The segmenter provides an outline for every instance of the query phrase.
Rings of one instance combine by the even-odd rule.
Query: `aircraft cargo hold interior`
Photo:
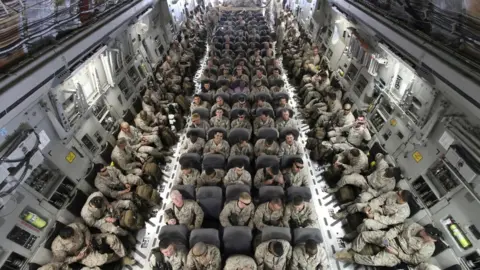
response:
[[[474,0],[383,1],[365,0],[246,0],[26,1],[0,1],[0,22],[3,26],[0,58],[0,270],[139,269],[311,270],[316,269],[480,269],[480,148],[479,135],[480,7]]]

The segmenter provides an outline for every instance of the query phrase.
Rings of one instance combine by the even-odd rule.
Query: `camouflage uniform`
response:
[[[112,152],[111,157],[116,166],[120,167],[122,170],[129,174],[142,175],[142,169],[138,168],[137,163],[135,160],[135,153],[128,144],[127,144],[123,150],[116,146]],[[137,154],[138,158],[145,159],[149,156],[146,154],[141,154],[139,155]]]
[[[187,258],[186,270],[195,270],[199,269],[206,270],[221,270],[221,255],[220,251],[217,247],[212,245],[206,244],[207,248],[206,254],[197,257],[193,255],[192,250],[188,253]]]
[[[251,124],[250,121],[246,120],[242,120],[236,119],[231,122],[231,128],[245,128],[249,130],[250,132],[251,133],[253,129]]]
[[[273,108],[270,103],[269,103],[265,101],[263,105],[261,106],[257,105],[259,104],[254,104],[253,108],[252,109],[253,112],[257,111],[255,110],[264,109],[268,109],[273,110]]]
[[[132,199],[132,193],[120,194],[120,192],[126,188],[124,184],[137,185],[143,185],[144,183],[142,179],[138,176],[130,174],[126,176],[122,174],[119,170],[114,167],[110,166],[106,168],[109,176],[104,176],[98,172],[94,182],[95,187],[106,196],[110,198],[117,199]]]
[[[252,98],[255,97],[256,94],[263,93],[267,93],[269,94],[270,92],[268,88],[269,87],[263,86],[265,85],[257,86],[255,85],[251,87],[250,97]]]
[[[190,106],[190,110],[192,113],[195,109],[200,108],[204,108],[208,109],[209,105],[208,102],[204,101],[200,101],[202,102],[200,104],[196,104],[192,102]]]
[[[220,222],[223,227],[236,226],[248,226],[253,229],[253,222],[255,207],[252,202],[241,210],[238,206],[238,200],[234,200],[225,204],[223,209],[220,214]],[[235,223],[237,224],[232,224],[232,222]]]
[[[342,166],[346,169],[344,169],[343,174],[346,175],[354,173],[360,173],[368,168],[368,158],[364,152],[360,150],[360,154],[358,157],[354,157],[354,156],[350,154],[350,151],[343,151],[339,156],[337,160],[337,162],[341,162],[346,158],[349,162],[349,164],[345,164]]]
[[[201,155],[203,154],[203,150],[205,145],[205,140],[202,138],[198,137],[194,144],[190,139],[186,139],[183,144],[181,149],[184,150],[181,152],[188,153],[195,153]]]
[[[175,181],[175,185],[192,185],[196,186],[197,182],[198,181],[200,177],[200,173],[197,169],[193,168],[191,168],[191,172],[189,174],[185,174],[182,172],[180,173]]]
[[[264,182],[266,181],[268,172],[267,174],[266,169],[267,168],[257,169],[254,179],[254,186],[258,189],[263,186],[265,186]],[[278,185],[284,187],[283,176],[280,171],[278,174],[273,176],[274,182],[275,183],[271,185]],[[279,184],[279,181],[282,181],[282,184]]]
[[[286,270],[289,263],[291,259],[292,253],[292,249],[289,242],[283,239],[281,240],[272,240],[262,243],[256,248],[255,253],[255,259],[258,266],[258,270],[266,270],[270,269],[279,270]],[[273,241],[277,241],[282,243],[284,252],[282,256],[278,258],[273,254],[269,250],[269,243]]]
[[[329,268],[327,255],[325,250],[321,246],[317,246],[317,253],[312,256],[307,253],[305,249],[305,244],[301,244],[296,246],[293,250],[292,259],[290,270],[314,270],[318,269],[317,266],[321,266],[321,270],[326,270]]]
[[[254,121],[253,125],[254,127],[254,133],[257,137],[260,128],[266,127],[271,128],[275,128],[275,124],[273,119],[269,117],[266,121],[262,121],[259,116]]]
[[[235,102],[232,107],[232,109],[244,109],[245,111],[250,112],[251,108],[250,105],[246,102],[242,104],[239,102]]]
[[[118,260],[127,256],[126,251],[120,239],[115,235],[108,233],[104,233],[98,234],[92,236],[92,241],[106,241],[106,244],[115,252],[112,254],[107,253],[103,254],[97,251],[93,251],[83,259],[79,262],[82,264],[89,267],[96,267],[104,265]]]
[[[307,169],[304,168],[299,171],[300,172],[295,173],[290,169],[287,170],[286,174],[288,178],[290,181],[291,186],[303,186],[308,187],[309,185],[309,173]]]
[[[373,266],[383,266],[392,267],[402,262],[414,265],[427,261],[431,257],[435,250],[435,242],[425,242],[422,237],[418,236],[418,233],[424,229],[422,226],[416,223],[409,221],[394,227],[386,231],[367,231],[361,232],[359,236],[353,241],[352,249],[356,252],[361,252],[367,243],[378,245],[379,246],[383,246],[384,239],[389,239],[389,245],[400,253],[397,255],[391,254],[386,251],[382,251],[374,255],[368,255],[354,254],[354,261],[359,264]]]
[[[142,153],[149,153],[154,150],[154,148],[149,146],[145,146],[141,144],[141,140],[143,136],[149,143],[153,143],[156,147],[161,149],[163,146],[161,142],[160,137],[157,135],[142,135],[142,134],[139,130],[132,126],[130,126],[130,133],[128,134],[123,131],[120,131],[118,138],[125,138],[130,146],[135,150]]]
[[[276,128],[280,131],[285,128],[290,128],[297,129],[296,123],[294,119],[291,119],[291,118],[286,121],[282,118],[281,118],[276,121]]]
[[[253,157],[253,146],[249,143],[248,143],[244,146],[239,146],[238,144],[234,144],[231,148],[230,156],[244,155],[250,158],[251,160]]]
[[[315,227],[316,216],[313,208],[308,202],[304,202],[304,207],[301,211],[297,211],[293,203],[289,203],[285,208],[283,219],[283,223],[285,227],[290,227],[291,224],[296,224],[292,227],[303,228],[311,228]]]
[[[210,126],[208,122],[204,120],[202,120],[201,119],[200,124],[197,125],[193,124],[190,126],[193,128],[200,128],[204,130],[207,133],[210,128]]]
[[[225,140],[221,140],[223,141],[219,144],[216,144],[213,138],[206,143],[206,144],[204,148],[204,155],[211,154],[221,154],[226,158],[228,158],[230,153],[230,147],[227,141]],[[216,151],[214,150],[215,148],[216,150]]]
[[[330,142],[334,143],[333,147],[336,151],[341,150],[348,150],[354,147],[358,147],[362,144],[363,140],[367,141],[371,141],[371,135],[367,127],[362,126],[358,128],[354,126],[350,127],[347,126],[341,129],[341,131],[348,131],[348,137],[339,136],[330,138]]]
[[[215,175],[212,177],[208,176],[205,171],[202,172],[197,182],[197,187],[206,186],[213,186],[218,185],[222,182],[225,175],[225,171],[222,169],[215,169]]]
[[[290,145],[285,141],[281,143],[279,154],[277,154],[281,157],[285,155],[285,156],[292,155],[303,155],[304,153],[303,149],[299,142],[295,141]]]
[[[269,208],[269,202],[265,202],[267,203],[260,204],[257,208],[255,212],[254,219],[254,223],[255,227],[259,230],[261,230],[266,226],[280,226],[280,228],[283,224],[284,209],[283,208],[279,210],[273,211]]]
[[[248,186],[251,186],[251,180],[252,182],[251,176],[249,172],[245,170],[243,172],[240,176],[235,172],[235,168],[231,168],[227,173],[224,179],[224,184],[225,186],[237,184],[244,184]]]
[[[126,235],[129,233],[113,223],[107,222],[105,218],[111,217],[118,218],[117,214],[124,210],[131,210],[135,211],[136,207],[132,201],[128,200],[118,200],[111,203],[112,208],[111,212],[106,206],[108,202],[101,192],[93,192],[88,198],[86,202],[81,211],[81,216],[85,221],[88,226],[97,228],[98,229],[105,233],[111,233],[121,235]],[[92,198],[96,197],[100,196],[104,198],[104,204],[102,208],[98,209],[91,207],[89,204]]]
[[[221,117],[223,118],[219,118],[215,116],[210,119],[210,123],[211,127],[223,128],[227,130],[227,132],[230,128],[230,121],[227,117],[223,116]]]
[[[327,104],[328,110],[327,112],[323,112],[322,114],[318,119],[316,123],[316,126],[319,127],[324,126],[325,123],[329,121],[331,117],[335,116],[341,109],[342,111],[342,105],[340,101],[338,100],[332,100],[334,101],[329,101]]]
[[[225,266],[223,270],[242,270],[246,268],[252,270],[257,270],[257,266],[255,260],[252,258],[248,256],[242,255],[234,255],[229,257],[226,261]]]
[[[164,261],[170,265],[172,270],[183,270],[186,264],[187,258],[187,252],[185,247],[181,245],[175,245],[175,253],[171,256],[170,257],[162,255],[164,259]],[[151,269],[155,269],[156,263],[157,265],[157,260],[156,256],[151,256],[149,262],[150,260],[150,263]]]
[[[396,181],[395,177],[385,177],[385,171],[381,171],[377,172],[374,172],[366,177],[362,175],[357,173],[353,173],[349,175],[344,175],[337,184],[337,187],[341,187],[347,185],[353,185],[361,188],[362,192],[359,196],[359,202],[366,202],[380,195],[390,191],[394,190],[396,186]]]
[[[279,154],[280,148],[277,142],[275,141],[269,146],[267,148],[266,143],[266,139],[259,139],[255,144],[254,150],[255,154],[256,157],[264,155],[273,155],[275,156]]]
[[[228,104],[224,102],[223,105],[218,105],[217,103],[212,106],[211,111],[211,112],[209,113],[214,114],[216,110],[220,108],[221,109],[222,109],[228,113],[230,113],[231,109],[231,108]]]
[[[184,198],[183,203],[184,201],[183,207],[179,208],[172,203],[170,203],[166,209],[172,209],[173,213],[174,213],[175,217],[171,217],[166,212],[164,215],[164,221],[166,222],[173,218],[177,218],[177,224],[185,224],[190,230],[202,227],[204,217],[204,213],[198,203],[192,200],[185,200]]]

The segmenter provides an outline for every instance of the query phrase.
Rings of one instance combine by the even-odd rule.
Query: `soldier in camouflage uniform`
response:
[[[232,109],[242,109],[248,112],[250,112],[251,111],[251,107],[249,103],[247,102],[246,97],[242,96],[241,95],[238,99],[238,101],[233,104]]]
[[[118,237],[112,234],[105,233],[92,235],[87,227],[81,223],[73,223],[59,230],[59,235],[52,241],[52,251],[55,262],[62,262],[66,264],[72,264],[77,262],[92,267],[100,266],[123,258],[123,264],[133,264],[136,262],[129,257],[128,258],[125,249]],[[114,253],[113,255],[103,254],[93,248],[92,242],[99,240],[105,239],[107,244]]]
[[[209,140],[206,144],[204,148],[204,155],[213,154],[219,154],[223,155],[226,159],[229,157],[230,151],[230,147],[227,141],[223,139],[223,132],[216,132],[213,139]]]
[[[203,150],[205,145],[205,140],[202,138],[198,137],[198,133],[193,130],[188,132],[187,136],[190,137],[186,140],[185,140],[181,148],[183,154],[184,153],[195,153],[201,155],[203,154]]]
[[[282,110],[282,114],[281,118],[277,119],[276,123],[276,127],[279,132],[281,132],[282,129],[286,128],[290,128],[297,129],[296,121],[295,120],[290,118],[290,114],[288,110],[284,109],[286,110]]]
[[[121,131],[118,136],[118,139],[122,138],[126,139],[131,148],[138,152],[143,153],[152,154],[150,155],[155,155],[159,152],[156,149],[148,145],[153,143],[158,149],[162,149],[163,147],[162,143],[158,135],[146,135],[142,134],[139,130],[134,127],[129,125],[126,121],[121,124]]]
[[[250,98],[250,100],[255,100],[256,95],[260,93],[265,93],[269,94],[270,92],[268,88],[264,85],[263,85],[261,80],[253,80],[252,83],[251,91],[249,96]]]
[[[184,200],[182,194],[177,190],[173,190],[170,194],[172,201],[167,207],[164,214],[164,219],[167,225],[176,225],[183,224],[187,226],[189,230],[192,230],[201,227],[203,222],[204,217],[204,213],[203,211],[196,201],[190,200]]]
[[[111,155],[112,160],[115,164],[117,166],[127,173],[136,175],[141,176],[143,172],[141,168],[143,163],[135,161],[135,155],[139,160],[143,160],[143,162],[148,158],[148,154],[136,152],[132,150],[131,146],[130,146],[125,138],[121,138],[117,140],[116,145]]]
[[[195,270],[199,269],[208,270],[220,270],[221,268],[222,262],[220,250],[214,245],[205,244],[204,242],[197,242],[190,251],[187,256],[187,261],[185,269],[188,270]]]
[[[147,117],[142,117],[143,120],[147,120],[151,121],[154,125],[161,125],[166,124],[167,118],[164,114],[163,116],[160,110],[157,114],[154,104],[152,100],[149,96],[145,95],[143,98],[142,103],[142,108],[144,112],[148,115],[148,119]]]
[[[232,81],[232,75],[229,74],[229,69],[227,68],[223,68],[222,70],[223,74],[217,78],[219,79],[217,80],[226,80],[230,82]]]
[[[216,97],[216,102],[212,107],[210,113],[212,116],[216,111],[218,108],[223,109],[225,112],[230,113],[231,109],[231,107],[224,101],[223,97],[219,96]]]
[[[282,76],[280,74],[280,69],[278,68],[274,68],[273,70],[273,74],[268,77],[268,80],[270,85],[274,85],[276,80],[282,80]]]
[[[199,128],[203,129],[206,134],[210,128],[210,126],[208,122],[200,118],[200,115],[196,113],[193,113],[191,119],[192,123],[191,128]]]
[[[253,123],[255,137],[256,136],[258,136],[259,129],[265,127],[271,128],[275,128],[275,124],[273,119],[270,117],[268,112],[266,111],[264,111],[261,115],[254,120],[254,125]]]
[[[217,186],[221,184],[225,175],[225,171],[222,169],[215,169],[207,166],[201,174],[200,177],[197,182],[197,187],[206,186]]]
[[[318,269],[327,270],[329,267],[327,255],[325,250],[318,244],[312,239],[308,239],[304,244],[299,244],[294,247],[292,256],[292,260],[290,270],[314,270]]]
[[[252,130],[253,130],[252,125],[249,120],[246,119],[246,113],[242,111],[240,111],[238,115],[238,118],[232,121],[231,124],[231,128],[244,128],[248,129],[251,134]]]
[[[233,200],[225,204],[223,209],[220,214],[220,222],[223,227],[236,226],[248,226],[253,229],[253,222],[255,207],[252,202],[250,194],[246,192],[242,192],[239,196],[238,200]]]
[[[278,144],[275,140],[274,138],[268,138],[264,139],[259,139],[255,144],[254,150],[256,158],[257,157],[264,155],[272,155],[276,156],[279,154],[280,148]]]
[[[157,134],[160,128],[160,124],[159,123],[155,123],[153,118],[144,111],[142,109],[137,115],[134,120],[136,127],[141,131],[145,133],[153,134]]]
[[[252,178],[249,172],[243,168],[243,164],[236,164],[235,166],[228,171],[224,179],[224,186],[239,184],[244,184],[248,186],[251,186]]]
[[[119,200],[109,203],[105,196],[100,192],[93,192],[88,198],[81,211],[81,216],[85,221],[88,226],[97,228],[98,229],[105,233],[111,233],[123,236],[129,235],[127,231],[116,224],[120,217],[122,212],[128,210],[136,211],[138,209],[133,202],[129,200]]]
[[[281,97],[283,98],[280,98],[279,103],[277,107],[278,110],[278,108],[287,109],[292,109],[292,108],[288,103],[287,99],[285,97]]]
[[[261,231],[266,226],[278,226],[283,227],[283,221],[284,209],[283,205],[282,200],[278,198],[274,198],[269,202],[263,203],[258,206],[255,212],[254,218],[254,222],[255,228]]]
[[[95,187],[106,196],[113,199],[122,200],[133,200],[133,194],[131,191],[131,186],[135,185],[136,186],[144,184],[143,180],[138,176],[130,174],[126,176],[121,173],[121,171],[114,167],[110,166],[106,166],[101,168],[96,177],[94,181]]]
[[[269,84],[267,77],[264,75],[262,69],[256,69],[256,74],[252,76],[252,77],[251,81],[254,82],[254,85],[257,85],[257,81],[260,81],[260,85],[263,85],[261,84],[268,86]]]
[[[249,82],[249,78],[248,75],[244,74],[243,72],[243,68],[239,66],[236,68],[236,72],[233,78],[233,80],[242,80],[246,82]]]
[[[308,172],[304,167],[304,163],[302,158],[295,158],[291,168],[287,169],[286,176],[290,185],[293,186],[309,186],[308,178]]]
[[[234,255],[229,257],[226,261],[225,265],[224,270],[257,270],[257,266],[255,260],[252,258],[248,256],[244,255]]]
[[[195,186],[200,177],[200,172],[196,169],[191,166],[191,164],[185,164],[181,166],[181,172],[177,177],[175,181],[175,185],[193,185]]]
[[[273,110],[273,108],[269,102],[267,102],[264,96],[261,96],[256,99],[256,102],[252,108],[251,112],[253,113],[251,114],[255,114],[257,110],[264,109],[268,109]]]
[[[278,167],[278,165],[273,166],[259,169],[258,169],[255,175],[254,182],[254,186],[259,190],[262,186],[271,185],[281,186],[284,187],[285,183],[282,175]]]
[[[172,270],[183,270],[186,264],[187,258],[187,251],[185,246],[175,244],[172,240],[168,238],[160,239],[159,246],[160,251],[163,255],[164,261],[169,264]],[[150,257],[150,266],[156,266],[157,260],[155,256]]]
[[[272,240],[261,243],[255,250],[255,259],[257,263],[259,270],[266,270],[270,269],[281,270],[286,270],[290,262],[292,253],[292,249],[289,242],[283,239],[281,240]]]
[[[285,137],[285,141],[281,144],[279,154],[280,158],[281,157],[285,155],[303,155],[304,153],[303,149],[299,142],[296,141],[293,133],[287,133]]]
[[[207,101],[202,101],[201,95],[195,94],[192,102],[190,106],[190,110],[192,113],[195,109],[200,108],[204,108],[208,109],[209,105]]]
[[[228,131],[230,128],[230,122],[229,118],[225,117],[224,114],[224,110],[221,108],[217,108],[215,112],[215,116],[210,119],[210,123],[211,127],[214,127],[226,129]]]
[[[308,202],[305,202],[301,196],[295,196],[292,201],[286,206],[285,211],[283,218],[283,223],[285,227],[290,227],[294,229],[299,228],[310,228],[315,227],[316,216],[312,207]]]
[[[238,143],[234,144],[231,148],[230,156],[232,156],[243,155],[249,157],[251,161],[252,160],[254,155],[253,150],[253,146],[244,139],[240,139]]]

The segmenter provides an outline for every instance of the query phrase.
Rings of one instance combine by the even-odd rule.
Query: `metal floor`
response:
[[[338,239],[345,234],[342,227],[342,223],[331,218],[330,213],[339,209],[333,196],[322,191],[322,187],[326,185],[321,176],[323,168],[310,160],[308,151],[307,150],[304,159],[308,161],[307,163],[311,178],[312,203],[316,211],[319,227],[322,233],[323,240],[323,244],[328,256],[330,267],[329,269],[337,270],[344,269],[367,269],[366,267],[347,263],[339,262],[334,259],[333,254],[345,247],[344,243]],[[180,157],[179,148],[187,137],[184,130],[180,135],[180,141],[174,149],[175,154],[168,164],[168,181],[162,189],[161,194],[164,203],[162,208],[155,217],[146,222],[146,228],[140,231],[137,235],[137,245],[135,250],[132,255],[137,262],[134,266],[125,266],[124,269],[134,270],[145,269],[150,269],[148,260],[152,249],[158,246],[158,237],[161,227],[165,225],[163,221],[163,211],[168,203],[170,203],[169,193],[176,175],[180,171],[179,164]],[[289,84],[285,70],[282,67],[282,72],[285,85],[290,97],[289,102],[295,114],[294,117],[297,121],[300,132],[299,140],[304,147],[307,139],[306,133],[309,129],[308,125],[301,123],[302,119],[297,109],[297,105],[294,99],[295,96],[294,87]],[[194,80],[197,92],[199,92],[201,87],[199,79],[205,66],[209,49],[208,45],[205,56],[201,62],[201,66],[197,72]],[[190,118],[187,123],[190,125]]]

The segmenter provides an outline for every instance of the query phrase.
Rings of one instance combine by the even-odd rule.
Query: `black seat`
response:
[[[283,169],[287,168],[291,168],[293,165],[294,160],[298,158],[302,158],[302,156],[298,155],[284,155],[286,156],[282,156],[280,163],[280,168]]]
[[[110,164],[112,162],[111,155],[113,151],[114,147],[108,142],[105,142],[102,147],[102,149],[99,155],[104,160],[106,164]]]
[[[312,199],[312,196],[310,188],[306,187],[294,186],[287,188],[287,200],[288,202],[292,201],[295,196],[300,196],[304,199],[303,200],[308,202],[309,201]]]
[[[305,243],[308,239],[312,239],[313,240],[317,243],[319,244],[323,242],[323,241],[320,230],[316,228],[298,228],[293,230],[293,244],[296,245],[301,243]]]
[[[227,171],[232,168],[233,168],[235,164],[239,163],[243,164],[244,169],[250,172],[251,171],[250,164],[250,159],[246,156],[242,155],[238,155],[236,156],[230,156],[228,160],[227,167]]]
[[[211,105],[212,101],[212,95],[210,93],[206,93],[200,92],[202,93],[197,93],[200,97],[202,101],[206,101],[207,102]],[[204,108],[202,108],[207,110],[207,114],[206,115],[207,117],[209,116],[209,112],[208,109]],[[206,119],[206,120],[210,118],[204,118],[203,118],[201,119]],[[202,86],[203,88],[203,83]]]
[[[278,156],[268,155],[262,155],[257,158],[255,163],[256,167],[256,170],[268,167],[277,166],[279,166]]]
[[[215,134],[218,132],[222,132],[223,134],[223,139],[226,140],[227,140],[227,133],[228,133],[226,129],[217,127],[213,127],[208,130],[207,140],[213,139]]]
[[[244,128],[234,128],[229,132],[228,137],[228,141],[230,144],[232,146],[240,140],[240,139],[249,141],[248,140],[250,139],[250,133],[248,129]]]
[[[290,233],[290,228],[280,227],[268,226],[264,228],[263,229],[261,235],[261,242],[264,242],[276,239],[279,240],[279,239],[284,240],[291,242],[292,240],[291,231]]]
[[[226,187],[225,203],[227,203],[233,200],[238,200],[239,197],[242,192],[246,192],[250,194],[251,192],[251,187],[247,185],[239,184],[235,184],[237,185],[230,185]]]
[[[269,201],[273,199],[274,198],[279,198],[283,199],[284,197],[284,189],[280,186],[262,186],[259,190],[259,195],[260,203],[264,203]]]
[[[215,186],[205,186],[199,188],[196,195],[197,202],[198,202],[204,213],[204,219],[202,227],[205,228],[219,228],[220,224],[219,220],[219,216],[223,206],[223,197],[222,188]]]
[[[287,133],[293,133],[295,140],[298,140],[300,134],[298,130],[293,128],[283,128],[280,133],[280,141],[284,141]]]
[[[192,112],[192,114],[196,113],[199,114],[201,119],[207,121],[211,120],[210,119],[210,113],[208,109],[206,108],[201,107],[199,108],[195,108]],[[203,101],[203,98],[202,99]]]
[[[127,110],[124,114],[122,118],[123,118],[123,121],[129,123],[133,123],[134,117],[134,116],[131,110]]]
[[[170,239],[177,243],[179,243],[183,245],[188,249],[189,237],[189,231],[186,225],[182,224],[183,225],[168,225],[162,226],[158,237],[160,241],[161,240],[168,237]]]
[[[379,142],[375,142],[370,148],[370,149],[368,152],[368,160],[369,164],[374,161],[375,161],[375,158],[376,154],[380,153],[384,155],[386,155],[388,154],[386,150],[384,150],[382,146],[381,146]]]
[[[412,196],[407,203],[408,203],[410,210],[410,214],[408,218],[410,218],[412,217],[419,212],[419,211],[423,209],[420,204],[419,205],[415,197]]]
[[[136,112],[137,113],[139,113],[142,109],[142,98],[140,98],[137,96],[135,96],[133,101],[132,106]]]
[[[66,208],[70,213],[77,217],[79,217],[82,209],[86,202],[88,198],[88,197],[84,192],[79,189],[75,189],[75,194],[68,204]]]
[[[201,171],[202,167],[202,159],[199,154],[193,153],[186,153],[182,155],[179,160],[180,165],[183,166],[189,164],[194,168],[200,171]]]
[[[277,139],[278,141],[279,134],[277,129],[273,128],[272,128],[263,127],[258,130],[258,134],[257,139],[264,139],[270,137],[274,137],[276,141]]]
[[[172,192],[174,190],[178,190],[182,195],[183,199],[194,200],[195,200],[195,186],[191,185],[175,185],[171,188]]]
[[[221,248],[221,244],[218,230],[209,228],[198,228],[200,229],[195,229],[191,231],[190,235],[190,239],[189,242],[191,247],[193,247],[196,243],[201,242],[205,242],[203,243],[213,245],[220,249]]]
[[[208,154],[210,155],[206,155],[203,160],[203,168],[207,168],[208,167],[216,169],[220,169],[224,170],[226,161],[224,156],[220,154]]]
[[[203,138],[205,141],[206,139],[206,134],[204,129],[202,128],[189,128],[187,132],[187,137],[190,137],[190,135],[192,132],[196,133],[198,137]]]
[[[238,118],[238,114],[241,112],[243,112],[244,115],[249,115],[248,111],[244,109],[232,109],[232,111],[230,113],[230,118],[232,121]]]
[[[220,96],[221,98],[222,96],[223,101],[228,104],[230,104],[230,95],[226,93],[219,93],[214,96],[214,100],[216,101],[216,98]]]
[[[224,228],[222,240],[224,247],[224,257],[227,258],[232,255],[241,254],[250,256],[252,253],[252,241],[253,237],[251,228],[247,226],[232,226]]]

